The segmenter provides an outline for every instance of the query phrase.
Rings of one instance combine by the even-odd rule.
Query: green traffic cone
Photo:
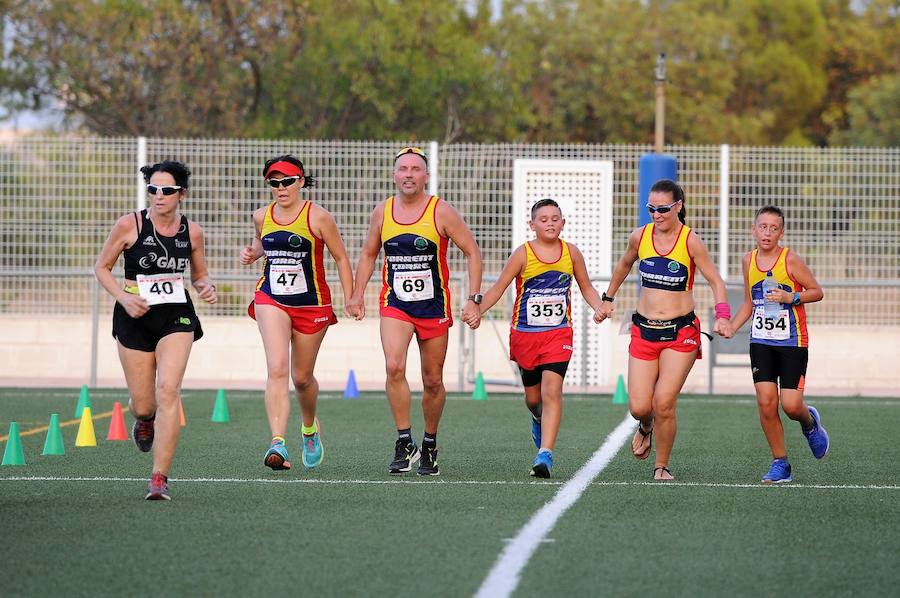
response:
[[[612,400],[613,404],[628,404],[628,397],[623,377],[624,376],[620,375],[618,377],[615,393]]]
[[[59,415],[55,413],[50,415],[50,422],[43,450],[42,455],[65,455],[63,439],[59,422]]]
[[[93,408],[89,396],[89,391],[87,385],[83,385],[81,388],[79,397],[75,413],[75,418],[80,419],[82,415],[84,408],[91,408],[93,412]]]
[[[476,376],[475,387],[473,391],[472,398],[474,400],[487,400],[487,395],[483,376],[482,372],[479,371]]]
[[[211,421],[217,423],[226,423],[230,421],[229,412],[224,389],[220,389],[218,390]]]
[[[26,465],[23,448],[20,440],[18,422],[11,422],[10,425],[7,443],[2,460],[2,466]]]

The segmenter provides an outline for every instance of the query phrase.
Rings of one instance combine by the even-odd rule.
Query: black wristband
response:
[[[606,294],[606,292],[603,292],[601,297],[602,301],[610,302],[614,302],[615,297],[611,297]]]

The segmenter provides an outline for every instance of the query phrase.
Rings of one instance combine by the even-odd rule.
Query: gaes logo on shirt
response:
[[[670,272],[675,273],[679,271],[680,267],[679,263],[675,261],[669,261],[667,267]]]
[[[428,245],[428,241],[422,237],[417,237],[414,241],[414,246],[416,249],[421,251],[426,249]]]
[[[570,278],[570,275],[566,273],[561,273],[558,278],[558,282],[563,285],[568,283]]]
[[[299,248],[302,244],[302,240],[300,236],[296,234],[292,234],[288,239],[288,244],[293,248]]]

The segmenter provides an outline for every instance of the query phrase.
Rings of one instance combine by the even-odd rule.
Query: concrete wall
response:
[[[44,317],[0,316],[0,386],[78,386],[89,382],[91,358],[91,317]],[[807,394],[864,395],[900,395],[900,328],[826,327],[810,327],[812,343],[807,380]],[[266,371],[263,349],[254,320],[243,318],[205,318],[205,337],[194,345],[184,384],[185,388],[264,388]],[[343,389],[351,367],[361,389],[383,389],[384,363],[380,345],[378,318],[361,321],[343,320],[329,330],[318,359],[316,374],[323,389]],[[487,380],[515,380],[507,358],[508,327],[505,322],[485,321],[474,335],[476,370],[482,371]],[[98,386],[124,387],[124,380],[111,333],[111,318],[105,314],[100,321],[98,351]],[[752,382],[748,368],[716,368],[715,387],[717,393],[752,394]],[[459,390],[460,364],[460,322],[452,327],[444,379],[449,391]],[[611,380],[627,371],[628,335],[612,336]],[[685,385],[685,392],[707,393],[709,359],[696,363]],[[408,371],[412,388],[420,388],[418,350],[410,349]],[[612,393],[613,385],[585,390]],[[512,387],[494,386],[490,390],[519,391]],[[736,354],[732,359],[745,362],[749,359]],[[704,351],[708,351],[708,342],[704,339]]]

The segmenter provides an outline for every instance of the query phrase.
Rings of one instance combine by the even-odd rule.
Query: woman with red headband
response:
[[[614,268],[608,288],[602,296],[601,319],[612,314],[615,294],[630,272],[635,262],[639,260],[641,291],[632,321],[628,374],[629,410],[639,424],[632,440],[632,452],[638,460],[648,459],[651,451],[653,434],[658,439],[653,476],[655,480],[674,480],[668,465],[676,434],[676,402],[685,380],[701,351],[700,322],[694,312],[693,285],[697,267],[709,283],[716,301],[714,332],[726,338],[733,336],[726,287],[700,237],[686,224],[685,194],[681,187],[670,179],[660,179],[651,188],[646,207],[653,222],[632,231],[626,250]]]
[[[263,273],[257,284],[254,299],[247,311],[256,320],[263,342],[267,365],[265,402],[272,438],[263,463],[274,470],[291,469],[285,441],[290,411],[289,374],[293,380],[302,415],[302,461],[307,468],[316,468],[322,461],[324,453],[316,410],[319,385],[313,374],[318,352],[328,327],[338,322],[333,310],[323,259],[325,246],[336,263],[345,305],[352,294],[352,269],[337,225],[329,212],[301,195],[299,190],[315,186],[314,178],[306,173],[302,162],[294,156],[284,155],[267,160],[262,173],[272,191],[273,203],[254,212],[255,239],[240,254],[241,264],[248,265],[264,256]]]

